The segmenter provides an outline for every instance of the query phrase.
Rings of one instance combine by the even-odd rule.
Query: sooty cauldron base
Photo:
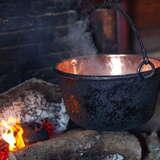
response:
[[[88,56],[78,57],[70,59],[65,60],[57,64],[56,69],[60,79],[60,84],[65,102],[69,113],[72,120],[78,125],[87,129],[93,129],[101,131],[106,130],[116,131],[127,130],[135,128],[140,126],[149,120],[152,116],[154,112],[155,106],[158,90],[160,74],[160,60],[153,58],[148,59],[154,64],[155,68],[155,75],[147,79],[143,79],[137,72],[137,69],[142,60],[141,56],[135,55],[94,55],[92,56]],[[144,65],[140,73],[145,75],[145,74],[149,73],[151,69],[149,65]]]

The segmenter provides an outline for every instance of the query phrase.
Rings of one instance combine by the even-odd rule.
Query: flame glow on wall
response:
[[[3,120],[0,123],[0,127],[1,127],[3,131],[2,132],[1,138],[9,144],[9,150],[12,152],[14,152],[25,147],[25,144],[23,138],[23,128],[22,128],[19,120],[14,118],[10,117],[7,121]]]

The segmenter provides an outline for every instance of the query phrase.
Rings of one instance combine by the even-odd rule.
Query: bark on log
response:
[[[97,134],[99,133],[92,131],[83,131],[79,132],[75,131],[71,131],[57,138],[48,140],[49,141],[41,142],[40,142],[31,146],[32,147],[29,146],[23,150],[16,153],[15,152],[15,156],[17,160],[50,160],[65,160],[70,160],[71,156],[75,155],[74,158],[76,157],[76,154],[78,154],[86,152],[92,150],[92,151],[96,151],[100,150],[103,146],[103,144],[101,140],[100,139],[100,135]]]
[[[103,160],[101,159],[110,160],[126,160],[124,159],[131,160],[141,160],[141,147],[139,142],[136,137],[132,135],[127,133],[123,133],[107,132],[100,134],[95,131],[72,130],[54,139],[51,139],[47,141],[37,143],[22,150],[14,154],[17,160],[72,160]]]

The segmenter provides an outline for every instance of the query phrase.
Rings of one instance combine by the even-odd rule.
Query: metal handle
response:
[[[104,2],[106,7],[110,9],[112,8],[116,11],[117,11],[126,19],[135,35],[137,40],[139,43],[141,50],[143,60],[142,61],[138,67],[138,69],[137,70],[140,75],[145,79],[147,79],[151,77],[155,74],[155,67],[153,63],[149,60],[146,49],[145,49],[142,39],[140,37],[140,33],[139,33],[135,24],[131,18],[126,11],[123,10],[120,6],[120,0],[105,0]],[[141,71],[144,65],[150,65],[152,70],[151,70],[149,74],[145,75],[143,75]]]
[[[138,72],[143,79],[147,79],[153,76],[154,76],[155,72],[155,68],[154,64],[150,61],[149,60],[146,64],[145,61],[142,61],[138,67]],[[148,74],[144,74],[144,76],[141,71],[142,71],[144,65],[150,65],[151,69],[151,70]]]

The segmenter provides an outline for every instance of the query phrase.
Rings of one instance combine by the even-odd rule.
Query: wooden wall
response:
[[[35,0],[1,0],[0,5],[0,92],[1,92],[29,78],[34,77],[41,78],[45,80],[54,80],[53,66],[57,61],[60,57],[66,54],[68,48],[60,41],[61,37],[62,37],[68,34],[68,26],[74,24],[78,21],[78,17],[77,13],[74,9],[75,5],[75,0]]]

